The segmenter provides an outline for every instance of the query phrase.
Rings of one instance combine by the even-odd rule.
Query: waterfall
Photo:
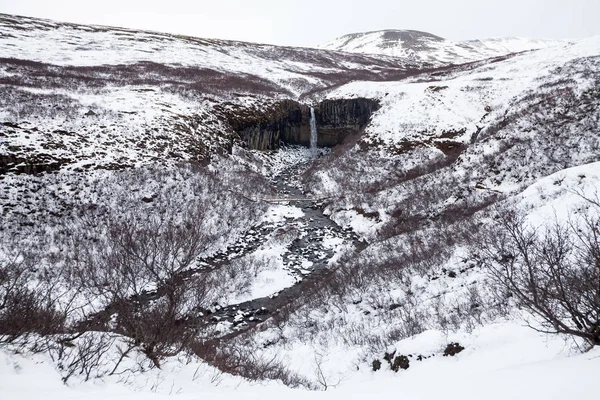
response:
[[[310,116],[311,114],[310,123],[310,147],[312,151],[316,152],[317,148],[318,135],[317,130],[316,120],[314,108],[312,106],[310,109]]]

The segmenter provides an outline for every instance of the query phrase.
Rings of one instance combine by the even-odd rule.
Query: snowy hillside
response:
[[[76,25],[0,14],[0,28],[2,32],[1,51],[2,57],[46,63],[56,66],[85,67],[150,63],[181,67],[176,77],[187,81],[206,82],[209,89],[226,75],[236,76],[241,82],[241,86],[254,84],[255,91],[262,90],[293,96],[297,96],[308,90],[327,86],[345,79],[339,75],[351,71],[355,79],[398,74],[406,69],[423,65],[388,57],[372,57],[360,55],[346,55],[309,49],[284,47],[213,39],[204,39],[153,32],[137,31],[118,28]],[[150,79],[162,71],[150,69],[151,65],[146,64],[148,71],[137,79]],[[226,82],[231,85],[230,91],[240,82]],[[77,72],[84,73],[86,68],[78,68]],[[110,70],[97,72],[111,73]]]
[[[42,396],[49,400],[80,399],[92,400],[101,399],[196,399],[200,396],[215,399],[279,399],[283,396],[290,399],[371,399],[375,395],[397,395],[409,398],[428,399],[448,398],[453,399],[478,400],[483,396],[488,399],[537,399],[560,400],[573,396],[586,397],[595,391],[595,380],[600,358],[597,351],[569,356],[561,350],[565,344],[560,340],[542,344],[538,335],[524,327],[509,325],[498,325],[475,333],[472,337],[473,351],[457,359],[447,358],[433,359],[413,370],[407,370],[401,377],[390,372],[380,376],[367,370],[347,376],[337,387],[324,392],[313,392],[291,389],[272,384],[250,384],[237,377],[225,376],[206,364],[182,363],[175,360],[163,369],[150,371],[127,383],[100,382],[76,385],[72,387],[63,385],[50,360],[40,356],[30,357],[0,353],[0,389],[6,398],[36,399]],[[427,332],[404,344],[408,347],[426,349],[436,342],[442,342],[441,333]],[[435,384],[430,383],[434,376]]]
[[[202,160],[219,151],[227,151],[234,139],[222,116],[225,101],[246,107],[286,98],[295,98],[356,79],[367,80],[395,79],[408,75],[417,65],[402,60],[255,44],[195,38],[114,28],[86,26],[4,15],[0,15],[0,78],[2,94],[0,98],[0,121],[11,124],[1,128],[9,139],[0,145],[12,158],[0,163],[0,170],[24,163],[40,166],[32,168],[52,169],[65,164],[78,168],[102,165],[110,168],[147,162],[159,159]]]
[[[0,397],[14,398],[241,398],[369,398],[387,396],[429,399],[537,399],[592,398],[597,391],[596,373],[600,364],[600,300],[597,283],[600,279],[600,37],[557,43],[511,39],[453,43],[423,32],[407,31],[351,35],[327,46],[341,51],[280,47],[57,22],[0,14]],[[389,56],[356,55],[348,52],[388,52]]]
[[[461,41],[452,41],[424,32],[409,30],[384,30],[380,31],[350,34],[335,39],[320,46],[321,49],[333,50],[364,54],[376,54],[397,57],[416,62],[429,63],[438,66],[452,64],[458,64],[491,58],[524,51],[544,48],[561,44],[566,41],[537,39],[515,38],[511,37]]]

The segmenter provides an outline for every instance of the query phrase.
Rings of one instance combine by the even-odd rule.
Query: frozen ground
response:
[[[193,361],[187,365],[173,360],[160,370],[154,370],[136,377],[127,387],[112,380],[65,386],[49,360],[42,356],[28,356],[0,353],[0,391],[2,398],[27,400],[43,398],[48,400],[89,399],[151,399],[158,398],[191,399],[209,397],[213,399],[279,399],[283,396],[292,399],[367,399],[390,396],[411,399],[435,400],[440,398],[455,399],[545,399],[588,398],[597,391],[597,372],[600,367],[600,350],[596,349],[582,354],[576,353],[573,342],[559,337],[545,337],[528,328],[512,323],[500,323],[477,329],[470,333],[457,333],[449,335],[436,331],[429,331],[398,343],[397,350],[405,354],[438,354],[421,362],[413,361],[409,369],[396,373],[383,369],[377,372],[370,371],[367,366],[361,365],[359,371],[348,372],[339,383],[336,379],[327,391],[311,392],[299,389],[289,389],[275,382],[259,384],[251,384],[235,377],[219,374],[206,365]],[[466,349],[453,358],[439,355],[447,342],[458,340]],[[338,354],[329,354],[330,359],[335,359]]]

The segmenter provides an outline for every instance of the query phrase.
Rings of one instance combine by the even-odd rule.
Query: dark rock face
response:
[[[234,114],[230,114],[228,119],[231,127],[239,136],[242,141],[250,148],[260,150],[271,150],[278,149],[280,145],[280,141],[288,139],[292,141],[300,142],[302,137],[310,137],[309,119],[310,119],[309,107],[294,101],[287,100],[276,103],[267,110],[263,112],[258,112],[246,110],[236,110]]]
[[[36,174],[38,173],[55,171],[59,170],[68,160],[60,160],[50,156],[46,156],[42,155],[35,157],[28,158],[11,154],[3,155],[0,154],[0,175],[10,172],[29,174]]]
[[[318,146],[325,147],[332,147],[343,142],[346,137],[361,133],[368,123],[373,113],[380,108],[378,101],[369,99],[360,98],[354,99],[326,100],[320,103],[315,109],[318,132]]]
[[[310,146],[310,107],[292,100],[286,100],[274,104],[266,111],[259,112],[246,110],[237,110],[228,117],[229,123],[232,128],[249,148],[260,150],[271,150],[278,149],[281,143],[297,145]],[[325,100],[314,107],[318,134],[318,147],[332,147],[343,142],[346,137],[361,133],[368,123],[373,112],[379,108],[379,103],[374,100],[360,98],[356,99]]]
[[[454,356],[464,350],[465,348],[458,343],[454,342],[449,344],[448,344],[443,354],[444,357],[449,356]]]

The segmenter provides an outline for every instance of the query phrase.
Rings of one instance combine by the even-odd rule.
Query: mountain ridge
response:
[[[538,39],[510,37],[475,39],[459,41],[448,40],[441,37],[424,31],[412,30],[388,29],[364,32],[360,32],[344,35],[316,47],[323,49],[342,51],[363,54],[375,54],[405,58],[418,62],[428,62],[438,66],[470,62],[525,51],[538,49],[563,44],[565,40]]]

